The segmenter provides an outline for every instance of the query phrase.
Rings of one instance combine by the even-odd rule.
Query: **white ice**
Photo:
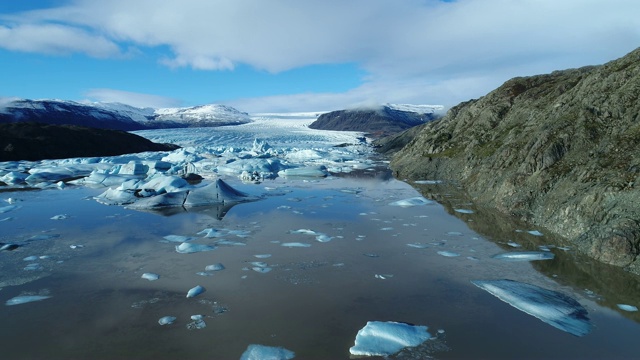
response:
[[[388,356],[394,354],[407,347],[414,347],[419,345],[431,338],[426,326],[416,326],[395,322],[370,321],[357,333],[354,346],[349,349],[351,355],[370,356]]]
[[[554,259],[555,255],[551,252],[545,251],[525,251],[521,252],[509,252],[497,254],[491,257],[500,260],[511,261],[525,261],[546,260],[550,260]]]
[[[546,289],[533,285],[506,279],[500,280],[479,281],[481,280],[472,281],[473,284],[497,297],[501,300],[518,309],[541,320],[542,321],[556,328],[576,336],[583,336],[589,333],[592,325],[589,320],[587,310],[579,303],[574,299],[562,293]]]
[[[5,302],[6,306],[10,306],[28,303],[31,302],[39,301],[47,299],[51,297],[52,296],[30,295],[24,295],[22,296],[17,296],[10,299]]]
[[[141,277],[142,278],[150,281],[154,281],[159,279],[159,275],[154,273],[143,273]]]
[[[295,358],[295,353],[291,351],[281,347],[275,347],[253,344],[248,346],[244,353],[241,355],[240,360],[287,360]]]
[[[392,206],[409,207],[427,205],[433,204],[434,202],[426,199],[423,197],[412,197],[414,198],[405,199],[396,201],[388,204]]]
[[[630,312],[634,312],[638,311],[638,308],[636,306],[625,304],[617,304],[617,307],[622,310]]]

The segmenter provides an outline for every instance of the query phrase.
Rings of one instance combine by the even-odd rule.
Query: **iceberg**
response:
[[[17,296],[6,301],[6,306],[10,306],[22,304],[32,302],[44,300],[49,298],[52,296],[32,295],[24,295],[22,296]]]
[[[491,258],[507,261],[524,261],[547,260],[552,260],[556,256],[552,253],[547,251],[524,251],[522,252],[509,252],[497,254]]]
[[[409,207],[427,205],[433,204],[434,202],[426,199],[423,197],[412,197],[414,198],[405,199],[396,201],[389,204],[389,205],[394,206],[405,207]]]
[[[158,320],[158,323],[161,325],[168,325],[173,323],[176,319],[176,317],[172,316],[164,316]]]
[[[196,297],[197,296],[205,292],[206,290],[205,288],[199,285],[197,285],[189,290],[186,296],[188,298]]]
[[[273,347],[255,344],[253,344],[248,346],[244,353],[241,355],[240,360],[287,360],[295,358],[295,353],[291,351],[281,347]]]
[[[537,286],[508,279],[500,280],[474,280],[470,282],[514,307],[558,329],[579,337],[589,334],[592,326],[589,319],[587,310],[576,300],[562,293],[542,288]]]
[[[354,346],[349,349],[351,355],[372,356],[388,356],[394,354],[407,347],[416,347],[432,337],[427,331],[427,326],[417,326],[396,322],[390,322],[370,321],[357,333]]]

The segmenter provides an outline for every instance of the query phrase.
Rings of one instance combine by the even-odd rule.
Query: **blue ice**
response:
[[[295,358],[295,353],[291,351],[281,347],[273,347],[261,345],[253,344],[248,346],[244,353],[241,356],[240,360],[287,360]]]
[[[349,350],[352,355],[373,356],[386,356],[394,354],[407,347],[414,347],[431,338],[426,326],[416,326],[395,322],[391,322],[369,321],[364,328],[358,331],[355,341],[355,345]]]
[[[22,304],[32,302],[44,300],[49,298],[52,296],[30,295],[24,295],[22,296],[17,296],[6,301],[6,306],[10,306]]]
[[[546,289],[533,285],[506,279],[500,280],[492,280],[484,281],[480,280],[470,281],[475,285],[497,297],[501,300],[518,309],[541,320],[542,321],[556,328],[576,336],[583,336],[589,333],[592,326],[589,319],[587,310],[578,302],[574,299],[562,293]]]

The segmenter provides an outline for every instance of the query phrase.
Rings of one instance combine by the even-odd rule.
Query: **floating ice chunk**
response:
[[[417,184],[422,184],[431,185],[440,184],[444,182],[441,180],[417,180],[413,182]]]
[[[522,245],[519,244],[512,241],[507,242],[507,245],[512,246],[510,247],[518,248],[522,246]]]
[[[278,174],[279,176],[288,177],[314,177],[312,178],[321,177],[325,177],[329,174],[325,166],[311,166],[307,167],[292,168],[279,171]]]
[[[186,325],[187,329],[191,330],[198,329],[202,329],[206,327],[206,324],[204,320],[204,316],[202,315],[192,315],[191,318],[192,322],[191,322]]]
[[[269,267],[252,267],[251,269],[254,271],[261,273],[267,273],[271,271],[273,269]]]
[[[288,248],[295,247],[311,247],[311,244],[296,242],[289,242],[285,243],[282,243],[281,246],[286,247],[290,247]]]
[[[411,244],[407,244],[407,246],[420,249],[428,248],[429,246],[429,245],[417,243],[413,243]]]
[[[390,231],[394,229],[393,227],[384,227],[379,230],[383,231]]]
[[[166,240],[172,242],[179,242],[181,243],[190,241],[194,239],[193,237],[184,236],[176,235],[169,235],[162,237]]]
[[[532,231],[526,231],[530,234],[536,236],[543,236],[543,233],[539,232],[541,231],[534,230],[530,230]]]
[[[461,232],[453,231],[449,231],[451,232],[447,232],[446,235],[451,236],[463,236],[463,233]]]
[[[293,230],[289,232],[292,234],[296,234],[313,235],[317,235],[318,233],[312,230],[308,229],[300,229],[296,230]]]
[[[268,264],[264,262],[251,262],[250,264],[257,267],[268,267]]]
[[[246,244],[242,242],[226,240],[220,240],[215,242],[216,245],[220,245],[235,246],[246,246]]]
[[[525,251],[521,252],[509,252],[497,254],[491,257],[500,260],[511,261],[526,261],[545,260],[549,260],[554,259],[555,255],[551,252],[545,251]]]
[[[634,312],[638,311],[638,308],[636,306],[624,304],[617,304],[617,307],[622,310],[630,312]]]
[[[449,257],[457,257],[461,255],[458,253],[453,252],[449,251],[438,251],[437,253],[442,256]]]
[[[199,235],[204,235],[204,237],[211,238],[215,238],[224,236],[224,234],[220,231],[212,228],[208,228],[196,233]]]
[[[474,211],[469,209],[454,209],[454,211],[459,213],[466,214],[470,214],[474,213]]]
[[[176,317],[172,316],[164,316],[158,320],[158,323],[161,325],[168,325],[173,323],[176,319]]]
[[[394,206],[407,207],[409,207],[427,205],[433,204],[434,202],[426,199],[423,197],[414,197],[412,198],[406,199],[393,202],[388,205]]]
[[[84,245],[77,244],[74,244],[69,246],[71,249],[79,249],[84,247]]]
[[[258,255],[254,255],[254,257],[264,259],[264,258],[268,258],[272,256],[271,254],[256,254]]]
[[[583,336],[589,333],[591,329],[591,324],[589,319],[587,310],[579,303],[574,299],[562,293],[546,289],[533,285],[506,279],[485,281],[477,280],[471,282],[480,288],[487,291],[501,300],[518,309],[541,320],[542,321],[556,328],[576,336]]]
[[[419,345],[431,338],[426,326],[414,326],[402,323],[394,322],[389,322],[369,321],[364,328],[358,331],[355,341],[355,345],[349,350],[352,355],[371,356],[386,356],[394,354],[407,347],[414,347]]]
[[[38,263],[30,263],[32,264],[28,264],[24,269],[26,271],[32,271],[43,270],[44,268]]]
[[[394,276],[391,274],[375,274],[374,276],[375,278],[384,280],[390,278]]]
[[[38,256],[30,256],[23,258],[23,261],[34,261],[38,259]]]
[[[18,208],[18,206],[16,205],[6,205],[8,206],[0,207],[0,213],[6,213],[10,211],[12,211]]]
[[[22,296],[17,296],[6,301],[6,306],[10,306],[22,304],[32,302],[44,300],[49,298],[52,296],[32,295],[24,295]]]
[[[154,273],[143,273],[141,277],[143,279],[149,280],[150,281],[154,281],[159,279],[159,275]]]
[[[200,244],[184,243],[180,243],[182,244],[175,246],[176,252],[185,254],[188,253],[194,253],[199,252],[210,251],[215,249],[215,247],[207,245]]]
[[[205,292],[206,290],[205,288],[199,285],[197,285],[189,290],[186,296],[187,298],[191,298],[199,295]]]
[[[43,234],[39,235],[35,235],[30,237],[25,240],[27,241],[39,241],[48,240],[60,237],[60,235],[58,234]]]
[[[68,218],[68,215],[64,214],[59,214],[61,215],[56,215],[50,218],[52,220],[64,220]]]
[[[319,242],[327,242],[331,241],[334,237],[332,237],[328,235],[320,233],[316,236],[316,240]]]
[[[205,271],[220,271],[225,269],[224,265],[220,263],[215,263],[217,264],[208,265],[205,267]]]
[[[289,360],[295,358],[295,353],[291,351],[281,347],[273,347],[261,345],[253,344],[248,346],[244,353],[241,356],[240,360]]]

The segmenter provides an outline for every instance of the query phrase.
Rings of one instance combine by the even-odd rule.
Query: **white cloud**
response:
[[[121,103],[141,108],[149,107],[154,108],[177,107],[183,104],[181,101],[176,99],[155,95],[131,92],[119,90],[102,88],[100,89],[92,89],[86,92],[85,95],[89,101],[108,102]]]
[[[93,56],[114,56],[119,54],[119,47],[132,46],[146,47],[166,46],[172,53],[157,60],[168,67],[189,67],[202,70],[230,70],[240,64],[275,73],[299,67],[318,64],[355,63],[368,73],[365,84],[342,94],[306,94],[243,100],[246,104],[267,101],[321,102],[355,103],[381,97],[382,102],[426,98],[428,102],[453,103],[481,95],[511,77],[605,62],[623,55],[640,45],[640,2],[636,0],[461,0],[446,2],[434,0],[240,0],[192,0],[170,1],[144,0],[75,0],[67,6],[24,13],[4,19],[15,27],[0,27],[0,46],[14,50],[52,52],[83,52]],[[46,29],[59,32],[57,37],[41,36]]]

